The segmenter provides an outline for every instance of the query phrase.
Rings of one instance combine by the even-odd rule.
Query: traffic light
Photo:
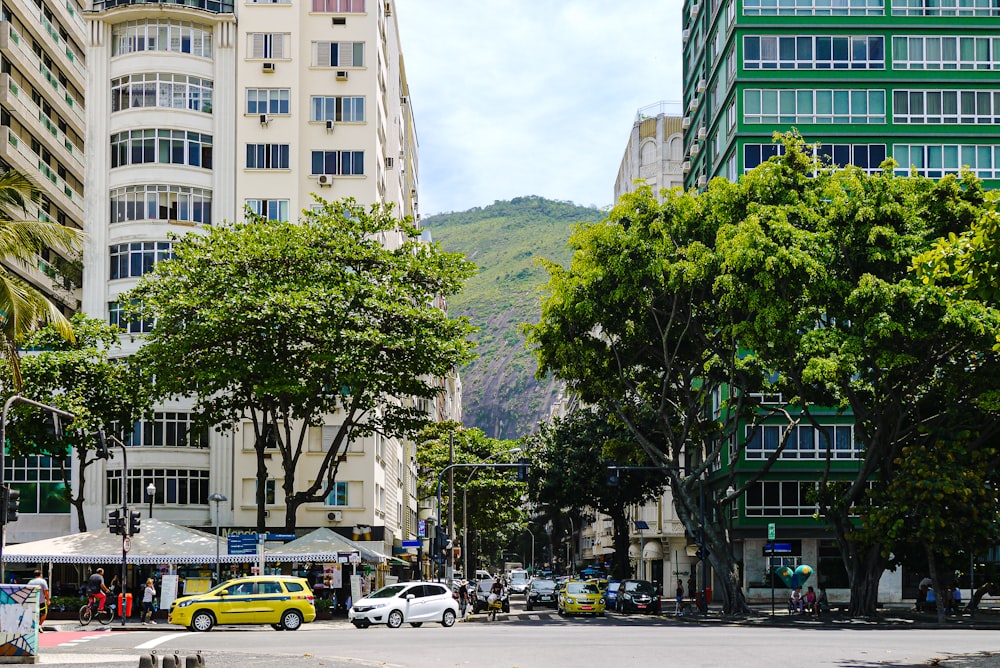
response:
[[[611,464],[607,466],[608,473],[607,482],[607,486],[612,487],[617,487],[619,483],[618,468],[616,464]]]
[[[4,511],[5,519],[4,517],[5,523],[16,521],[18,517],[20,490],[7,486],[5,493],[6,501]]]
[[[528,482],[529,460],[526,458],[519,458],[518,462],[517,475],[517,482]]]
[[[131,536],[140,533],[140,528],[141,520],[139,511],[130,511],[128,521],[128,535]]]
[[[95,440],[96,459],[110,459],[110,455],[106,435],[103,429],[99,429],[91,434]]]
[[[108,528],[110,533],[114,535],[124,535],[124,518],[120,509],[115,509],[108,512]]]
[[[62,416],[50,411],[46,411],[43,417],[43,431],[50,437],[56,439],[62,439],[65,434],[65,428],[72,422],[72,418]]]

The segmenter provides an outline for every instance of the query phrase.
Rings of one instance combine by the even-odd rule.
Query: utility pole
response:
[[[454,576],[454,554],[455,534],[454,530],[455,524],[454,520],[455,500],[454,469],[450,469],[448,478],[449,480],[449,501],[448,524],[447,533],[448,539],[446,559],[446,581],[450,583]],[[455,455],[454,446],[454,432],[449,433],[449,465],[453,464]]]

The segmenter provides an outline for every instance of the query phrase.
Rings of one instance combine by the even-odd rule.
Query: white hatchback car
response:
[[[371,625],[384,623],[391,628],[398,628],[405,622],[414,627],[419,627],[425,622],[438,622],[445,627],[453,626],[458,616],[458,604],[449,588],[442,584],[430,582],[407,582],[386,586],[355,602],[348,612],[349,619],[358,628],[366,628]]]

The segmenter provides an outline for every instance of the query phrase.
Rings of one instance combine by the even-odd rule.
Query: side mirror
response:
[[[407,601],[415,599],[415,595],[411,593],[409,594],[407,594],[405,598],[406,598]]]
[[[227,589],[222,589],[218,594],[219,597],[223,597],[227,595],[229,593]]]

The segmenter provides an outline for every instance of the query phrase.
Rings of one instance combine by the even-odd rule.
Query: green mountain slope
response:
[[[517,329],[522,322],[538,322],[540,289],[547,281],[547,274],[537,261],[540,257],[568,266],[570,255],[566,243],[575,223],[600,221],[605,214],[597,209],[531,196],[496,202],[490,206],[425,218],[422,225],[446,250],[461,252],[478,265],[480,271],[468,283],[464,292],[449,301],[451,315],[467,315],[480,330],[477,336],[479,357],[461,371],[463,387],[463,421],[466,426],[479,428],[491,437],[512,438],[531,432],[539,421],[547,418],[558,389],[556,383],[535,381],[536,363],[525,346],[524,337]]]

